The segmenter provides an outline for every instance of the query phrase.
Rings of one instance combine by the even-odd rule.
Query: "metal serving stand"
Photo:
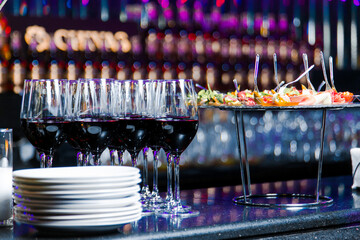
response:
[[[254,106],[201,106],[201,108],[215,108],[227,111],[233,111],[235,116],[235,124],[236,128],[238,149],[240,158],[240,166],[243,195],[239,196],[233,198],[233,202],[241,205],[267,207],[284,208],[303,208],[316,207],[333,203],[333,199],[328,196],[324,196],[320,195],[320,191],[323,159],[323,155],[325,136],[326,116],[328,110],[341,110],[347,108],[359,108],[360,104],[356,103],[351,104],[302,106],[288,106],[284,107],[274,106],[262,106],[258,105]],[[320,143],[320,158],[318,163],[317,180],[315,194],[293,193],[276,193],[256,194],[252,194],[251,189],[251,184],[249,164],[247,156],[247,149],[246,142],[244,118],[243,119],[244,112],[267,111],[304,111],[322,111],[322,122],[320,132],[321,136]],[[281,199],[287,200],[278,202],[273,200],[280,200]]]

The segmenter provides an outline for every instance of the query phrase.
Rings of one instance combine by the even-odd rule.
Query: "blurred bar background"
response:
[[[273,68],[273,54],[277,53],[279,81],[291,82],[304,70],[302,59],[303,52],[309,56],[309,64],[315,64],[317,68],[309,74],[316,88],[323,79],[320,66],[320,50],[324,52],[326,64],[330,55],[335,59],[335,83],[338,90],[360,93],[359,24],[359,0],[299,0],[295,1],[285,0],[93,0],[13,0],[7,2],[2,10],[0,20],[0,93],[8,82],[14,85],[14,93],[21,94],[24,78],[66,78],[70,79],[98,77],[124,79],[158,79],[191,78],[199,84],[225,92],[234,90],[232,79],[236,79],[242,89],[253,88],[253,72],[255,55],[260,53],[259,89],[267,89],[275,87]],[[260,181],[275,175],[279,178],[299,177],[316,176],[316,163],[318,159],[321,116],[310,112],[268,112],[264,114],[245,114],[250,164],[257,171],[251,176]],[[215,110],[201,110],[201,124],[196,139],[184,154],[184,167],[210,173],[218,166],[239,175],[234,119],[232,113]],[[324,172],[329,175],[347,174],[351,172],[349,149],[358,146],[360,114],[354,110],[329,112],[325,153],[326,158]],[[26,149],[20,151],[19,156],[25,164],[31,154]],[[59,164],[67,160],[58,160]]]

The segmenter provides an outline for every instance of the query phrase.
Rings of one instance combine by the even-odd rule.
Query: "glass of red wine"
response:
[[[160,196],[158,186],[158,175],[159,153],[162,147],[163,148],[161,140],[161,135],[157,134],[157,130],[161,125],[161,121],[158,121],[159,118],[161,118],[163,108],[160,107],[161,102],[160,97],[161,88],[166,85],[160,84],[165,80],[153,80],[154,95],[153,114],[154,119],[152,128],[154,132],[149,136],[147,145],[152,149],[153,155],[153,187],[150,198],[149,204],[149,208],[155,211],[161,207],[164,203],[164,200]]]
[[[179,170],[180,156],[192,141],[196,134],[198,127],[198,110],[196,100],[196,94],[193,81],[189,79],[180,79],[178,80],[170,80],[163,82],[164,86],[160,94],[160,109],[164,109],[161,112],[161,118],[157,119],[162,123],[157,131],[161,136],[162,145],[167,152],[171,154],[174,165],[174,195],[173,200],[166,209],[158,212],[158,214],[164,215],[185,216],[191,216],[198,215],[199,211],[193,211],[190,207],[181,205],[180,193]],[[171,157],[169,161],[171,162]]]
[[[66,140],[77,152],[77,166],[87,166],[89,161],[90,155],[90,150],[87,144],[83,142],[73,133],[74,129],[74,124],[75,118],[74,113],[75,107],[75,98],[79,80],[68,80],[68,83],[63,91],[65,98],[65,118],[64,131],[66,136]]]
[[[72,120],[69,124],[69,128],[67,132],[68,137],[78,144],[81,151],[82,152],[90,151],[92,156],[92,161],[93,165],[101,165],[100,157],[102,152],[106,149],[110,141],[112,132],[116,127],[116,123],[111,114],[113,106],[112,89],[114,80],[110,79],[79,79],[77,85],[77,89],[75,94],[73,115]]]
[[[152,82],[149,80],[122,80],[123,108],[123,118],[118,119],[118,124],[117,133],[115,134],[115,138],[121,138],[125,145],[127,150],[130,154],[133,168],[137,166],[138,155],[144,147],[145,148],[148,143],[148,139],[153,130],[152,125],[154,120],[152,116],[153,106],[152,106],[154,98],[152,88]],[[144,161],[144,170],[142,173],[143,181],[141,193],[144,212],[145,210],[146,200],[149,194],[147,179],[147,168],[146,161]]]
[[[22,129],[30,142],[37,150],[40,155],[40,168],[52,167],[54,151],[61,144],[65,141],[65,135],[63,130],[64,126],[64,109],[65,97],[62,93],[62,89],[66,88],[67,81],[56,79],[33,79],[24,81],[24,92],[23,96],[20,116]]]
[[[124,110],[124,106],[123,81],[119,80],[113,80],[112,97],[111,95],[112,101],[114,106],[111,111],[111,115],[118,125],[120,125],[125,116]],[[119,165],[123,165],[123,155],[126,149],[126,147],[123,138],[122,133],[118,131],[118,128],[115,128],[113,132],[112,137],[109,144],[110,156],[110,164],[115,165],[117,161]]]

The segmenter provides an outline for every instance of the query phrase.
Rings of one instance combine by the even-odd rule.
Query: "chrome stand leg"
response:
[[[240,119],[241,123],[242,135],[243,140],[242,143],[243,147],[242,149],[243,155],[245,162],[246,171],[247,181],[247,186],[249,195],[252,195],[251,190],[251,184],[250,175],[249,164],[247,156],[247,155],[246,136],[244,120],[243,116],[243,112],[241,110],[240,113]]]
[[[240,133],[238,117],[239,112],[241,116],[243,116],[242,115],[241,111],[234,111],[235,117],[235,122],[237,137],[238,149],[240,161],[241,180],[242,183],[244,200],[246,203],[247,201],[246,184],[245,180],[244,165],[243,167],[242,157]]]
[[[325,137],[326,119],[326,109],[323,109],[322,119],[321,134],[321,140],[320,153],[320,157],[318,165],[317,183],[316,190],[316,202],[319,202],[320,190],[321,178],[322,172],[323,158],[323,154]]]

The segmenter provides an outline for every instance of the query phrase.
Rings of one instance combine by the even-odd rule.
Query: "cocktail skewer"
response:
[[[334,68],[333,63],[333,59],[330,55],[329,59],[329,63],[330,75],[330,81],[333,89],[336,91],[335,85],[334,82],[334,77],[333,72]]]
[[[303,60],[305,72],[308,68],[308,57],[306,53],[303,54]],[[311,88],[314,92],[315,90],[315,89],[310,80],[309,74],[307,72],[306,76],[307,84],[308,84],[308,88]]]
[[[240,92],[239,91],[239,87],[236,79],[233,79],[234,87],[235,85],[236,93]]]
[[[276,89],[279,89],[280,87],[279,81],[278,80],[277,65],[277,57],[276,53],[273,54],[274,66],[274,77],[277,85]]]
[[[331,90],[331,87],[328,81],[328,80],[326,72],[326,68],[324,59],[324,55],[322,51],[320,53],[321,61],[322,69],[325,82],[326,86],[325,90]]]
[[[208,90],[206,88],[197,83],[194,85],[198,88],[205,90]]]
[[[259,61],[260,55],[258,54],[256,54],[255,64],[254,77],[254,91],[259,92],[258,86],[257,83],[258,70],[259,66]]]
[[[299,80],[311,71],[314,67],[314,65],[311,66],[305,71],[296,79],[293,81],[286,84],[281,87],[281,89],[284,89],[289,85],[299,81]]]
[[[319,86],[317,90],[317,92],[320,92],[322,87],[325,85],[325,81],[323,80]]]
[[[273,91],[277,91],[279,88],[280,90],[280,88],[285,82],[286,81],[281,81],[279,85],[273,89],[275,90]]]

